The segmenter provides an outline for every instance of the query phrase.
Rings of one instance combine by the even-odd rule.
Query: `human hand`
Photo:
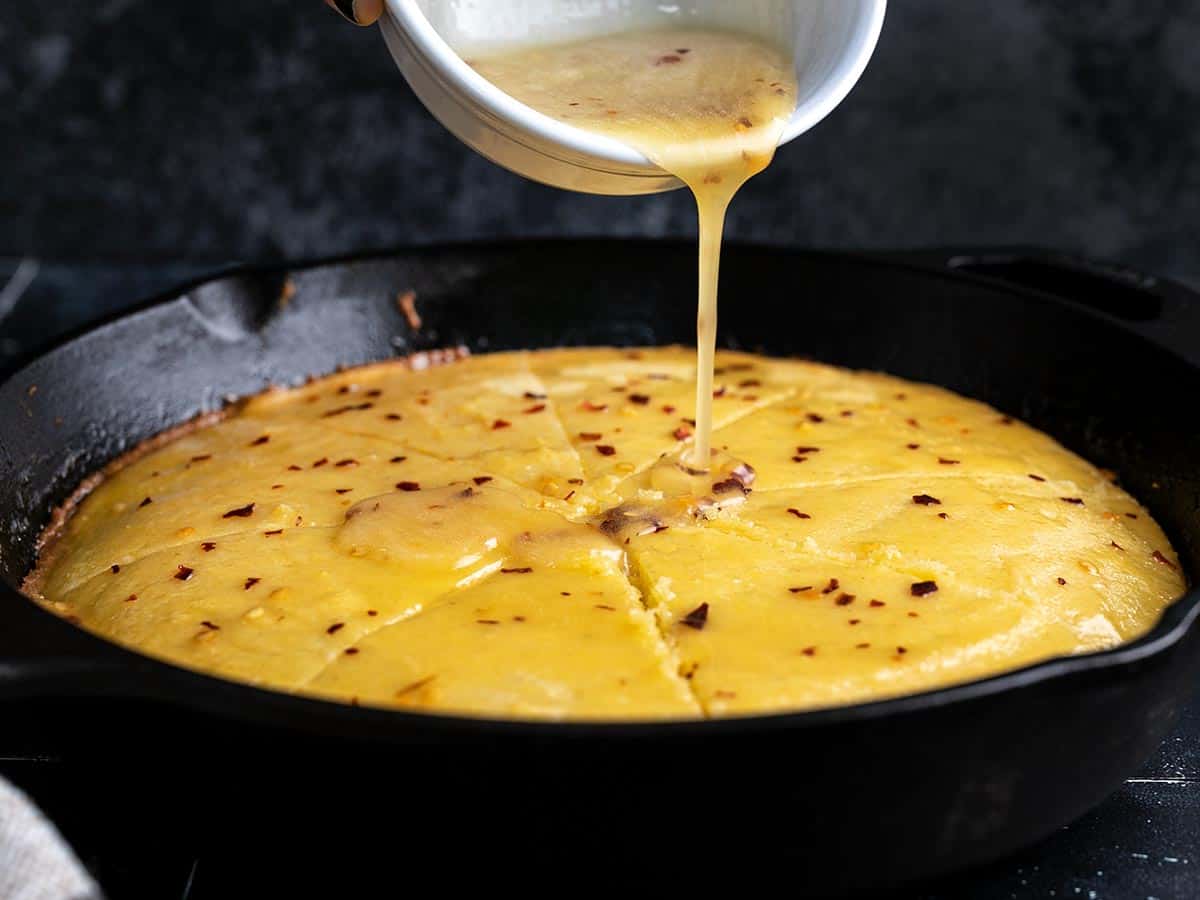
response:
[[[326,4],[338,12],[350,21],[363,26],[374,24],[382,14],[383,0],[325,0]]]

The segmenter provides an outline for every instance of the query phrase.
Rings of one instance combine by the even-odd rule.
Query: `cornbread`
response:
[[[1051,657],[1113,646],[1144,633],[1185,586],[1176,555],[1148,513],[1105,474],[1033,428],[946,390],[879,375],[737,353],[718,353],[715,368],[713,454],[707,471],[691,460],[696,357],[683,348],[555,350],[484,355],[431,365],[424,357],[360,368],[250,398],[222,418],[135,453],[100,480],[48,542],[27,590],[51,610],[121,644],[186,667],[273,688],[361,704],[502,717],[636,719],[794,710],[865,701],[962,682]]]

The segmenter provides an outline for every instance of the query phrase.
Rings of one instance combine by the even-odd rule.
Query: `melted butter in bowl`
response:
[[[706,470],[692,467],[695,355],[680,348],[547,350],[483,356],[418,370],[398,362],[357,369],[249,400],[224,420],[149,449],[106,478],[78,505],[27,587],[47,607],[116,642],[183,666],[272,688],[353,703],[499,717],[566,719],[661,719],[805,709],[874,700],[980,678],[1048,658],[1110,647],[1144,634],[1185,587],[1176,556],[1148,512],[1100,471],[1048,437],[988,407],[934,387],[809,363],[730,353],[717,354],[713,446]]]

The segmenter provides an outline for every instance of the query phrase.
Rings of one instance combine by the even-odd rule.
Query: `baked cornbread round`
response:
[[[686,461],[693,413],[694,354],[681,348],[556,350],[378,364],[250,398],[220,419],[142,449],[107,472],[48,542],[28,591],[49,608],[119,643],[190,668],[278,689],[363,704],[507,717],[622,719],[708,716],[811,708],[884,698],[986,676],[1050,657],[1106,648],[1144,633],[1185,587],[1178,560],[1157,524],[1112,478],[1031,427],[947,391],[882,375],[736,353],[718,354],[713,468],[699,474]]]

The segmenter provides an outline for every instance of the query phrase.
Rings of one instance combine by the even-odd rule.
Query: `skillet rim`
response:
[[[165,679],[162,688],[105,691],[121,698],[162,700],[186,707],[211,707],[224,716],[272,725],[253,713],[265,704],[291,716],[293,729],[299,723],[320,724],[334,718],[363,725],[400,727],[430,725],[442,731],[480,731],[585,739],[592,737],[686,735],[697,730],[706,736],[749,729],[816,728],[924,712],[1080,676],[1131,666],[1163,655],[1187,638],[1200,615],[1200,585],[1194,585],[1168,606],[1151,630],[1134,641],[1082,654],[1057,656],[998,674],[929,690],[866,702],[804,710],[737,714],[706,719],[558,720],[513,717],[505,718],[358,706],[316,696],[271,689],[184,667],[140,652],[62,620],[6,581],[0,583],[0,603],[20,602],[46,622],[74,632],[74,637],[105,651],[127,670],[139,666]],[[533,244],[571,245],[634,244],[690,249],[694,243],[685,239],[540,237],[422,244],[297,261],[229,265],[181,283],[146,300],[81,325],[22,356],[0,378],[0,389],[18,380],[28,368],[73,343],[140,314],[181,301],[193,290],[231,278],[279,275],[372,262],[523,249]],[[975,248],[948,247],[914,251],[806,249],[759,242],[730,241],[727,250],[806,257],[902,271],[983,288],[1021,298],[1053,303],[1123,330],[1129,339],[1143,342],[1197,371],[1200,364],[1156,339],[1134,323],[1067,296],[957,269],[944,263],[956,257],[1013,254],[1065,261],[1078,259],[1023,246]],[[253,710],[242,711],[240,704],[205,703],[190,688],[256,697]],[[1156,277],[1151,282],[1200,302],[1200,295],[1181,283]],[[38,697],[73,696],[84,692],[30,691]],[[91,661],[82,655],[71,660],[85,674]]]

